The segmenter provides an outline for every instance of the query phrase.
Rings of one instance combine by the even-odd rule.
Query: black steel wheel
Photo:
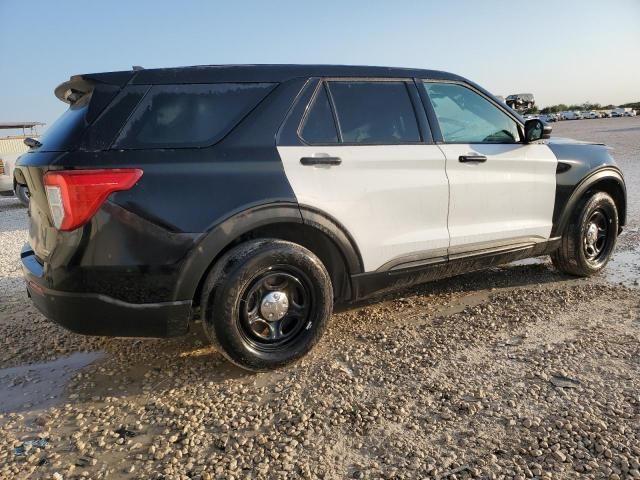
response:
[[[256,279],[243,292],[239,306],[238,319],[241,328],[248,342],[252,343],[255,348],[262,349],[267,349],[277,348],[290,341],[295,341],[296,336],[300,334],[307,322],[314,304],[314,295],[307,276],[297,268],[287,265],[279,265],[258,274]]]
[[[269,239],[251,241],[237,247],[226,254],[215,264],[204,285],[201,303],[203,312],[203,326],[208,337],[230,361],[243,368],[254,371],[270,370],[290,364],[305,355],[321,337],[332,311],[333,295],[331,280],[323,264],[313,253],[300,245],[280,240]]]
[[[603,192],[597,192],[586,197],[578,207],[564,233],[559,248],[551,254],[552,261],[557,268],[565,273],[578,276],[587,276],[595,274],[604,268],[610,259],[615,246],[619,229],[619,223],[616,205],[611,196]]]
[[[606,212],[599,208],[591,213],[583,232],[583,242],[584,254],[587,261],[591,263],[597,264],[601,258],[608,251],[607,247],[612,240],[609,234],[609,227],[611,222]]]

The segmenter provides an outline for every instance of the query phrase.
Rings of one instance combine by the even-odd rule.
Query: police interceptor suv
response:
[[[626,191],[623,176],[604,145],[549,139],[550,127],[536,119],[526,121],[475,83],[453,74],[427,70],[352,66],[238,65],[126,71],[73,76],[54,91],[57,97],[70,105],[67,111],[19,161],[15,177],[30,189],[30,240],[21,254],[29,295],[45,316],[76,332],[94,335],[135,336],[176,336],[187,332],[194,317],[200,317],[209,338],[231,362],[249,370],[265,370],[286,365],[308,352],[324,332],[333,309],[387,291],[523,258],[549,254],[560,271],[579,276],[593,275],[606,266],[626,217]]]

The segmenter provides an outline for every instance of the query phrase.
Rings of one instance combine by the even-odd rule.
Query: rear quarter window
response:
[[[135,109],[114,143],[113,147],[121,149],[161,148],[200,147],[212,145],[221,139],[243,119],[274,87],[274,83],[221,83],[215,84],[161,85],[153,86]]]
[[[323,144],[338,143],[338,137],[335,123],[326,90],[325,85],[321,84],[318,92],[311,106],[308,114],[301,129],[301,135],[304,140],[311,144]]]

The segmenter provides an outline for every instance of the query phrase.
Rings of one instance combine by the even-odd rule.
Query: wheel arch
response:
[[[234,215],[225,220],[201,237],[186,261],[179,278],[175,294],[176,298],[193,299],[194,307],[199,305],[203,285],[211,269],[218,259],[230,249],[245,241],[261,238],[275,238],[296,243],[308,249],[318,256],[327,269],[332,280],[336,302],[349,300],[351,296],[351,275],[362,272],[362,261],[357,247],[344,227],[328,215],[324,215],[319,211],[294,204],[270,204],[250,208]]]
[[[553,237],[562,235],[570,221],[572,215],[581,200],[593,192],[600,191],[607,193],[612,197],[618,211],[620,230],[626,223],[627,206],[626,187],[622,174],[618,168],[608,166],[591,173],[582,179],[578,184],[567,201],[557,223],[554,226],[552,235]]]

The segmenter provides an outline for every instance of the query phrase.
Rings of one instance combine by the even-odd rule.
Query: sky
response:
[[[363,0],[283,1],[97,0],[0,0],[0,121],[42,121],[50,124],[67,106],[54,97],[53,88],[74,74],[129,69],[136,64],[146,68],[229,63],[321,63],[413,67],[450,71],[475,81],[495,94],[533,93],[539,106],[561,103],[597,102],[605,105],[640,101],[640,0],[481,0],[416,0],[394,1]]]

